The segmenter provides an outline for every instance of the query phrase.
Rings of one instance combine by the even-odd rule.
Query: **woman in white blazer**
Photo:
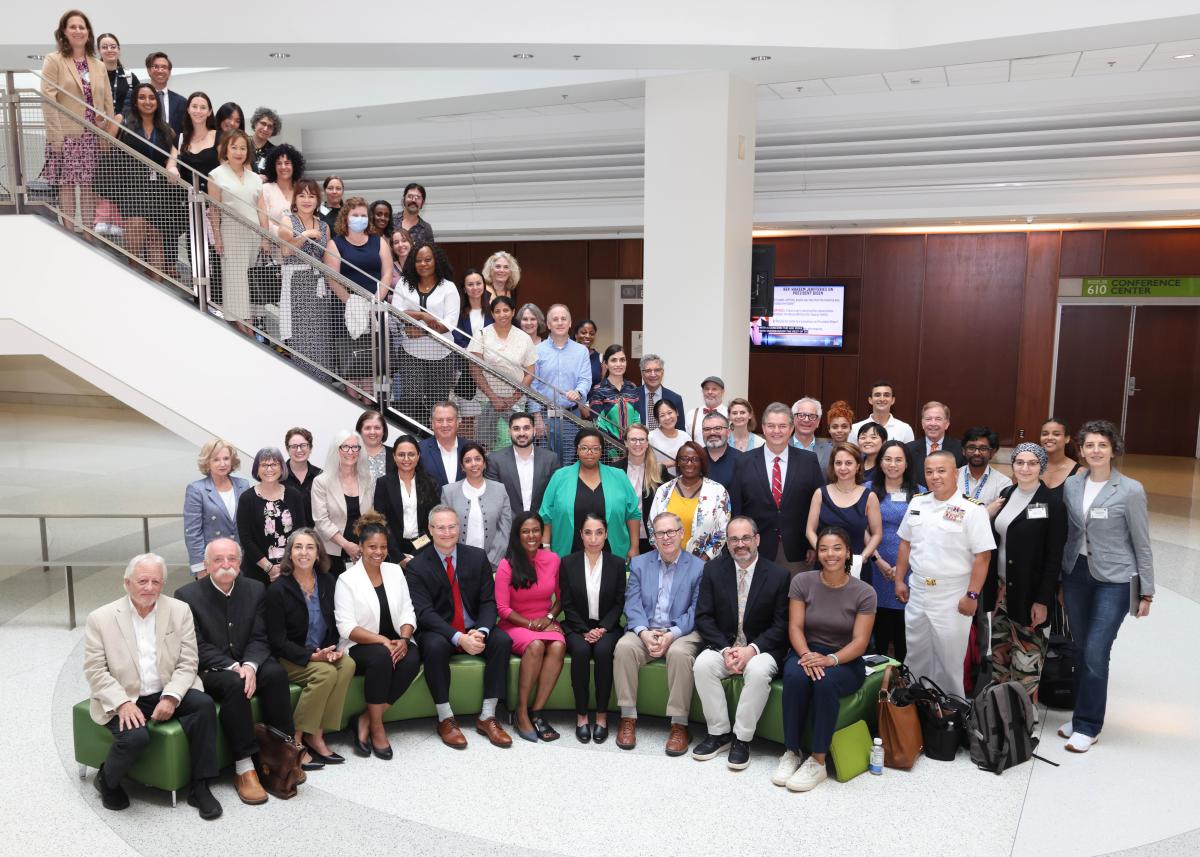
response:
[[[512,510],[506,487],[502,483],[483,478],[487,463],[485,449],[479,443],[469,442],[460,447],[460,464],[466,478],[442,487],[441,503],[450,507],[458,514],[460,526],[459,542],[485,550],[493,571],[506,554],[512,522]]]
[[[191,572],[195,575],[204,569],[204,552],[208,543],[219,538],[229,538],[240,544],[236,520],[236,513],[239,497],[251,487],[247,479],[230,475],[242,466],[235,446],[223,439],[213,439],[202,446],[197,459],[197,466],[204,477],[189,484],[185,491],[183,514],[185,541]]]
[[[314,527],[321,538],[330,560],[330,572],[336,577],[360,557],[360,549],[353,527],[361,515],[373,509],[374,483],[367,457],[363,454],[361,437],[356,432],[340,431],[335,436],[328,452],[325,470],[314,479],[311,492]]]
[[[356,675],[365,675],[364,694],[368,710],[353,723],[353,739],[357,755],[391,760],[393,752],[387,739],[383,718],[385,712],[409,687],[420,669],[419,654],[411,643],[416,623],[416,616],[401,566],[385,562],[388,554],[388,528],[382,515],[370,512],[360,517],[355,527],[361,554],[358,560],[339,577],[335,592],[334,615],[340,639],[339,648],[353,656]]]
[[[707,456],[700,445],[693,441],[687,441],[676,452],[676,461],[679,477],[659,485],[646,520],[651,521],[662,512],[670,512],[679,516],[684,525],[683,550],[705,560],[715,558],[723,549],[726,539],[726,528],[731,518],[731,501],[727,490],[722,484],[707,478]]]

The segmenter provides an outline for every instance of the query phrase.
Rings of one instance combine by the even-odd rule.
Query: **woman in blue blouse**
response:
[[[877,595],[877,609],[874,627],[874,652],[886,656],[890,644],[895,658],[903,663],[906,655],[904,605],[896,598],[894,586],[895,566],[900,541],[897,530],[913,496],[924,492],[912,472],[910,460],[904,444],[896,439],[884,443],[877,456],[879,476],[872,484],[871,491],[878,497],[883,530],[882,539],[874,555],[875,573],[872,582]]]
[[[584,412],[584,417],[593,419],[598,429],[616,438],[623,438],[629,426],[641,422],[636,406],[640,388],[626,378],[627,358],[622,346],[614,343],[606,349],[603,356],[603,379],[591,389]]]

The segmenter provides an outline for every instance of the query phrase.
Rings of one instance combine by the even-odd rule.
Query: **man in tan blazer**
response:
[[[130,805],[120,781],[151,740],[146,721],[164,722],[177,717],[189,743],[193,784],[188,800],[206,820],[221,816],[222,808],[210,791],[206,780],[216,777],[216,708],[197,676],[198,653],[192,613],[187,604],[161,594],[166,574],[165,560],[154,554],[142,554],[130,560],[123,578],[127,595],[92,612],[86,622],[84,672],[91,690],[90,714],[95,722],[108,728],[115,739],[94,781],[106,808],[119,811]]]

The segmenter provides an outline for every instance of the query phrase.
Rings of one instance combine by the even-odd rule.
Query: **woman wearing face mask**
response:
[[[879,504],[882,532],[880,543],[873,556],[874,568],[872,583],[876,592],[878,605],[874,629],[874,652],[886,656],[890,645],[895,660],[903,662],[907,654],[904,621],[904,605],[895,595],[895,567],[900,543],[898,528],[906,513],[913,496],[925,492],[918,485],[910,465],[910,457],[902,441],[888,440],[878,454],[880,475],[873,483],[871,490]],[[905,581],[912,575],[910,569]]]
[[[497,251],[487,259],[482,270],[482,275],[491,297],[506,296],[515,300],[515,291],[521,276],[521,269],[514,256],[504,251]]]
[[[484,473],[487,465],[486,452],[480,444],[471,441],[460,448],[460,462],[465,479],[444,485],[441,495],[441,503],[455,510],[460,520],[460,542],[484,550],[490,562],[494,568],[506,554],[513,518],[507,490],[502,483],[484,478]]]
[[[101,59],[106,68],[113,99],[114,117],[118,122],[123,121],[123,115],[130,109],[129,96],[132,90],[139,82],[136,76],[124,68],[121,62],[121,44],[113,33],[104,33],[97,40],[97,45]]]
[[[393,209],[390,203],[385,200],[378,200],[370,203],[371,231],[382,236],[389,242],[394,230],[393,223]]]
[[[421,322],[423,326],[402,321],[402,333],[396,358],[402,385],[399,409],[424,425],[429,425],[433,404],[448,397],[457,367],[448,347],[429,331],[448,337],[458,324],[461,302],[450,265],[443,252],[433,244],[421,242],[416,245],[406,259],[402,277],[393,294],[392,305],[411,319]]]
[[[324,193],[324,202],[320,205],[318,213],[320,217],[332,231],[341,207],[344,194],[344,184],[341,178],[335,175],[331,175],[325,178],[322,186]]]
[[[883,445],[888,440],[887,431],[883,426],[873,422],[869,422],[860,427],[857,440],[857,445],[863,457],[863,477],[865,482],[873,483],[878,477],[878,455]]]
[[[327,266],[340,273],[363,291],[354,294],[385,300],[392,282],[391,253],[387,242],[379,235],[370,233],[369,209],[365,198],[353,197],[344,201],[334,229],[334,237],[326,246],[324,261]],[[346,325],[344,308],[352,293],[334,278],[327,283],[339,301],[332,302],[328,328],[341,375],[367,387],[371,370],[370,337],[352,339]]]
[[[224,207],[228,207],[232,213],[259,225],[264,231],[267,227],[266,218],[258,206],[263,180],[248,167],[252,142],[244,131],[234,130],[222,136],[218,149],[221,164],[210,173],[209,193],[219,205],[208,206],[216,251],[222,258],[223,313],[226,320],[234,322],[244,334],[254,332],[243,323],[250,316],[248,269],[262,245],[260,237],[236,218],[225,214]]]
[[[329,241],[329,226],[316,214],[319,197],[318,185],[311,179],[302,179],[296,183],[290,210],[279,228],[279,237],[287,246],[282,249],[283,263],[281,271],[280,337],[295,352],[309,359],[294,362],[302,371],[321,379],[327,378],[326,369],[334,369],[334,352],[325,325],[330,316],[330,300],[323,277],[305,258],[322,259]]]

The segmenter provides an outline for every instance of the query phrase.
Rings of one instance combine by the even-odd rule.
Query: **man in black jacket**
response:
[[[405,570],[418,627],[417,639],[427,684],[437,709],[437,731],[444,744],[456,749],[466,748],[467,740],[457,723],[450,705],[450,657],[459,652],[484,658],[483,704],[474,728],[495,746],[510,747],[512,740],[494,716],[499,698],[505,690],[512,639],[496,626],[498,618],[494,594],[493,570],[483,550],[459,543],[459,515],[447,505],[433,507],[428,520],[431,543],[417,552]]]
[[[962,445],[958,440],[948,435],[950,424],[950,410],[948,406],[938,401],[930,401],[923,405],[921,415],[922,436],[906,444],[911,469],[918,481],[923,483],[925,458],[932,452],[945,451],[952,453],[957,467],[961,467],[966,463]]]
[[[705,564],[696,607],[696,627],[707,648],[697,656],[694,666],[695,687],[703,706],[709,736],[693,750],[693,759],[706,760],[728,751],[728,768],[740,771],[749,765],[749,745],[769,696],[772,678],[780,672],[788,650],[788,588],[791,579],[786,569],[759,555],[759,534],[752,518],[736,516],[726,527],[728,550]],[[745,679],[731,730],[728,706],[721,680],[738,673]]]
[[[205,568],[200,578],[176,590],[175,597],[191,607],[196,632],[200,675],[206,693],[220,705],[219,719],[235,763],[236,789],[243,803],[262,804],[268,798],[258,779],[251,756],[258,751],[250,700],[258,696],[263,722],[290,736],[294,733],[287,673],[270,654],[264,615],[264,587],[260,582],[244,578],[239,580],[241,549],[234,540],[222,538],[209,543],[205,550]]]

